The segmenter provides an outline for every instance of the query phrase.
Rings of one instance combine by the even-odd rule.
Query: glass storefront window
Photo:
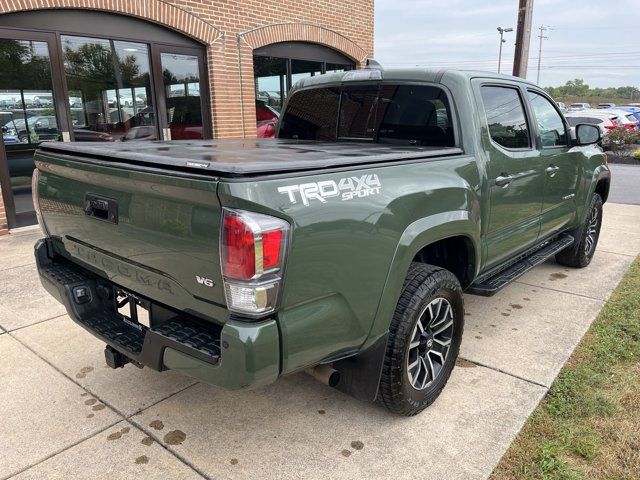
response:
[[[346,64],[326,63],[326,66],[325,73],[334,73],[347,71],[349,70],[353,70],[354,66]]]
[[[169,53],[161,53],[162,73],[165,91],[167,118],[172,140],[195,139],[203,139],[202,109],[199,86],[200,78],[200,68],[198,56]]]
[[[150,77],[149,49],[147,45],[139,43],[63,35],[62,40],[64,64],[67,82],[74,137],[76,141],[98,141],[153,140],[157,138],[157,129],[153,110]],[[140,135],[136,130],[144,131],[145,135]]]
[[[290,44],[276,44],[262,48],[254,56],[254,73],[256,108],[257,136],[261,138],[267,138],[275,136],[275,127],[288,91],[295,83],[301,79],[326,73],[346,71],[354,68],[354,64],[348,63],[348,59],[344,57],[344,63],[335,63],[341,56],[327,48],[311,44],[298,44],[294,42]],[[323,57],[334,62],[322,61]],[[304,59],[305,55],[309,55],[309,59]],[[264,48],[269,49],[268,53]]]
[[[256,100],[280,113],[283,100],[286,93],[287,85],[287,59],[282,58],[258,56],[254,56],[254,72],[256,95]]]
[[[24,40],[0,39],[0,123],[13,201],[14,212],[17,217],[33,215],[33,206],[31,196],[31,178],[34,167],[33,152],[39,143],[46,140],[57,141],[60,137],[54,99],[50,57],[47,42]]]
[[[291,60],[291,84],[292,86],[299,80],[307,77],[319,75],[322,73],[322,63],[318,62],[302,60],[297,60],[293,59],[295,60]]]

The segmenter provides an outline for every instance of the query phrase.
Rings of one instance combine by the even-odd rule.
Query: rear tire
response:
[[[464,326],[464,311],[462,290],[458,279],[449,271],[431,265],[412,263],[407,276],[391,323],[378,394],[378,402],[394,413],[409,416],[419,413],[434,402],[448,381],[458,355]]]
[[[581,228],[574,233],[577,243],[562,251],[556,254],[556,262],[562,265],[577,268],[583,268],[589,265],[592,259],[596,249],[602,223],[602,213],[603,203],[599,194],[595,193],[592,198],[586,220]]]

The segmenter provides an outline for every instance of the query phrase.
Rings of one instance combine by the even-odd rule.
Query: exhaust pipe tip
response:
[[[336,387],[340,380],[340,373],[329,365],[320,365],[313,368],[306,369],[305,372],[320,382],[331,387]]]

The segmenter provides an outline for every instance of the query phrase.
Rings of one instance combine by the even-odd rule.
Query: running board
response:
[[[490,277],[483,279],[471,285],[466,291],[466,293],[484,296],[492,296],[501,289],[508,285],[527,272],[556,254],[574,243],[574,238],[570,235],[564,234],[531,254],[518,261],[512,265]]]

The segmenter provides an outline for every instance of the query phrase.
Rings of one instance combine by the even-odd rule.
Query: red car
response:
[[[272,138],[275,136],[276,124],[280,114],[274,109],[263,101],[259,100],[256,100],[256,109],[257,131],[258,138]]]

